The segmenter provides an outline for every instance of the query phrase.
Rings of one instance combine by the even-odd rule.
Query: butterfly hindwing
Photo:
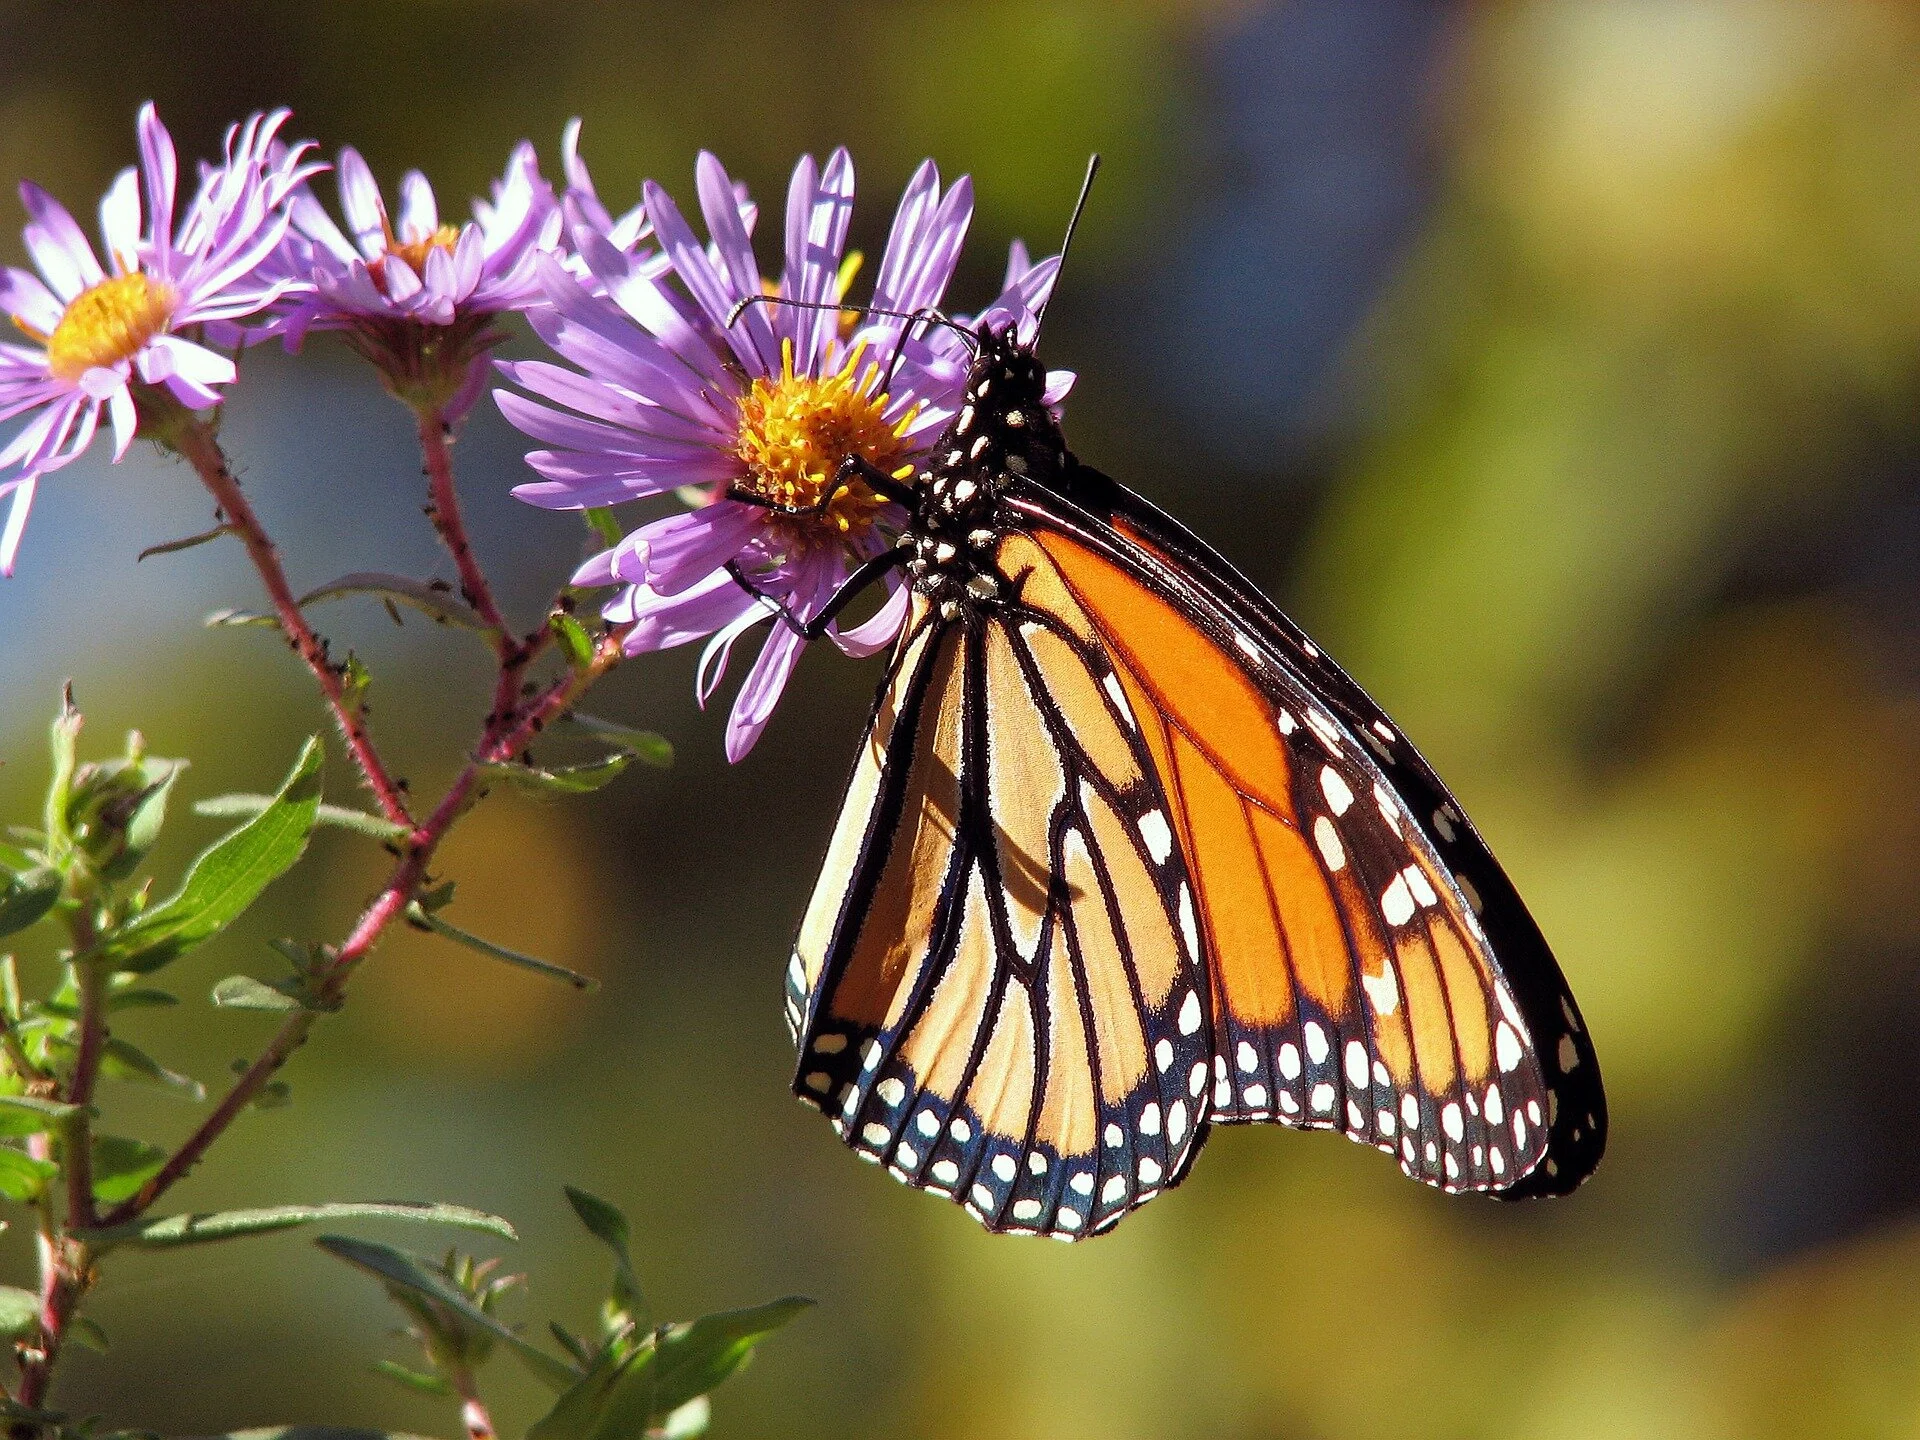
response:
[[[1185,870],[1147,816],[1155,801],[1132,720],[1103,676],[1102,659],[1056,620],[1011,609],[942,623],[918,609],[879,704],[790,974],[790,1012],[802,1033],[795,1092],[829,1113],[846,1142],[908,1183],[953,1197],[990,1228],[1074,1237],[1102,1229],[1182,1176],[1206,1133],[1204,1088],[1211,1052],[1197,934],[1180,919]]]

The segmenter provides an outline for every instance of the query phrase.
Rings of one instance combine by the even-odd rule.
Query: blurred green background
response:
[[[795,155],[850,144],[863,180],[856,239],[875,255],[899,185],[924,153],[979,184],[975,242],[954,303],[985,300],[1013,235],[1055,244],[1088,150],[1108,159],[1047,337],[1049,359],[1081,372],[1068,429],[1082,454],[1177,512],[1269,589],[1403,722],[1472,810],[1533,906],[1589,1016],[1613,1097],[1610,1160],[1576,1199],[1521,1208],[1428,1194],[1361,1147],[1267,1128],[1219,1133],[1188,1184],[1093,1245],[1003,1241],[861,1164],[790,1098],[779,979],[880,664],[813,655],[759,750],[729,769],[682,652],[627,666],[592,708],[669,734],[680,761],[574,805],[494,800],[444,852],[459,924],[601,976],[585,998],[408,933],[386,945],[293,1068],[294,1107],[249,1117],[176,1198],[199,1207],[329,1198],[444,1197],[512,1216],[533,1282],[516,1315],[586,1324],[604,1265],[560,1201],[567,1180],[626,1205],[659,1308],[683,1315],[800,1291],[822,1302],[717,1398],[716,1433],[792,1437],[1582,1437],[1887,1436],[1920,1433],[1920,908],[1920,12],[1901,4],[1695,0],[1449,5],[1383,0],[609,6],[488,3],[0,4],[0,177],[34,176],[83,214],[131,152],[134,106],[151,95],[190,155],[251,107],[291,103],[298,132],[362,147],[387,184],[418,164],[452,209],[528,135],[554,173],[561,124],[578,113],[601,192],[624,207],[649,173],[687,199],[695,150],[711,146],[775,211]],[[17,577],[0,588],[0,806],[27,813],[44,778],[44,724],[70,675],[101,752],[137,723],[159,753],[192,756],[191,794],[269,788],[322,717],[306,679],[260,631],[202,632],[202,613],[256,599],[238,549],[133,558],[209,522],[192,475],[140,448],[116,469],[96,453],[44,485]],[[297,1419],[452,1432],[453,1413],[370,1374],[392,1318],[373,1286],[294,1238],[114,1263],[95,1307],[114,1353],[72,1355],[61,1404],[174,1434]],[[408,417],[327,341],[296,363],[256,354],[225,431],[301,587],[356,568],[447,574],[424,525]],[[442,780],[486,702],[478,647],[357,603],[323,616],[373,667],[376,730],[420,793]],[[576,522],[511,502],[523,445],[485,405],[458,449],[481,546],[525,620],[580,548]],[[331,838],[227,940],[173,975],[191,993],[259,960],[272,935],[337,936],[381,871],[371,847]],[[250,1054],[262,1022],[189,1004],[139,1028],[168,1063]],[[118,1128],[177,1138],[194,1107],[117,1092]],[[490,1390],[506,1430],[536,1415],[537,1392],[502,1360]],[[162,872],[216,832],[192,818],[174,823]],[[9,1280],[30,1264],[18,1227],[0,1243]]]

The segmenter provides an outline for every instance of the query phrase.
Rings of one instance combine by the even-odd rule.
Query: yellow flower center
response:
[[[847,456],[856,454],[896,479],[907,479],[913,472],[904,435],[914,415],[912,409],[891,424],[883,417],[889,396],[878,389],[879,365],[862,363],[864,347],[856,347],[837,371],[821,377],[794,374],[792,342],[783,342],[783,369],[778,379],[757,379],[741,401],[737,451],[748,472],[733,489],[783,511],[803,511],[822,502]],[[796,541],[844,539],[865,531],[886,501],[857,477],[836,491],[820,514],[784,516]]]
[[[417,277],[423,277],[427,258],[435,249],[451,253],[456,247],[460,233],[456,226],[442,225],[430,234],[408,241],[401,241],[395,238],[390,229],[386,231],[384,253],[369,264],[369,269],[377,285],[386,291],[385,261],[388,256],[396,256],[407,264]]]
[[[50,336],[42,337],[47,347],[49,372],[59,379],[73,384],[90,369],[114,366],[135,356],[155,335],[164,331],[173,311],[174,297],[169,287],[137,272],[106,279],[73,298]]]

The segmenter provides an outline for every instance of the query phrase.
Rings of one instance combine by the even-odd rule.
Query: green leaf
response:
[[[583,1371],[592,1365],[592,1355],[583,1341],[557,1322],[549,1321],[549,1332],[560,1346],[575,1360]]]
[[[601,543],[604,548],[612,548],[618,545],[625,536],[617,517],[610,507],[591,507],[582,512],[583,518],[589,530]],[[701,503],[705,503],[704,494]]]
[[[147,973],[178,958],[225,928],[254,902],[269,883],[290,868],[303,854],[318,811],[324,751],[317,737],[309,739],[271,806],[205,851],[192,865],[178,893],[110,936],[100,950],[119,969]]]
[[[574,668],[583,670],[591,665],[594,654],[594,643],[583,625],[573,616],[562,611],[555,611],[549,617],[549,626]]]
[[[564,982],[581,991],[590,991],[598,988],[598,981],[591,977],[487,941],[444,920],[416,900],[407,909],[406,918],[417,927],[426,929],[487,956]]]
[[[144,767],[146,774],[161,773],[140,796],[125,824],[121,848],[111,861],[101,867],[103,875],[112,880],[123,880],[131,876],[144,861],[159,837],[165,818],[168,799],[174,784],[187,767],[186,761],[148,761]]]
[[[491,629],[477,612],[441,582],[437,584],[380,572],[357,572],[339,578],[307,593],[296,602],[303,609],[315,603],[352,595],[376,595],[388,601],[407,605],[439,623],[453,625],[487,634]]]
[[[0,1145],[0,1198],[21,1203],[30,1203],[39,1197],[48,1182],[60,1173],[58,1166],[50,1161],[35,1159],[8,1145]]]
[[[0,936],[12,934],[25,929],[44,917],[59,900],[63,883],[62,876],[53,869],[40,867],[22,874],[6,876],[4,885],[0,885]]]
[[[280,622],[276,617],[232,608],[223,608],[209,613],[202,622],[206,628],[239,628],[243,627],[280,628]]]
[[[335,1235],[323,1235],[314,1242],[324,1250],[378,1278],[388,1286],[427,1299],[507,1344],[538,1378],[558,1392],[569,1388],[580,1378],[577,1371],[524,1340],[515,1331],[484,1311],[448,1280],[411,1255],[384,1245]]]
[[[407,827],[367,812],[323,803],[315,811],[315,824],[351,830],[379,840],[394,841],[404,839],[410,833]],[[196,801],[192,808],[195,814],[215,818],[228,818],[258,815],[273,806],[276,796],[235,793]]]
[[[490,779],[504,780],[532,790],[555,794],[584,794],[603,788],[620,774],[634,757],[631,753],[622,751],[590,762],[554,769],[545,769],[513,762],[484,762],[478,768]]]
[[[40,1301],[38,1296],[29,1291],[13,1286],[0,1286],[0,1339],[11,1341],[37,1334],[40,1324]]]
[[[212,1003],[219,1008],[254,1011],[285,1012],[302,1008],[300,1000],[269,983],[244,975],[233,975],[219,981],[211,992]]]
[[[577,1187],[565,1186],[564,1192],[577,1217],[590,1232],[611,1250],[616,1260],[611,1299],[619,1310],[631,1313],[644,1307],[644,1298],[630,1259],[630,1224],[624,1213],[610,1203]]]
[[[205,1085],[191,1077],[167,1068],[141,1050],[118,1037],[109,1037],[103,1049],[102,1074],[116,1080],[149,1083],[171,1091],[196,1102],[205,1100]]]
[[[641,1354],[628,1371],[606,1414],[617,1423],[622,1414],[638,1414],[631,1407],[644,1400],[648,1417],[668,1415],[698,1397],[709,1394],[743,1364],[762,1340],[783,1327],[815,1302],[802,1297],[789,1297],[760,1306],[706,1316],[687,1324],[669,1327],[652,1350]],[[642,1383],[642,1371],[651,1371],[651,1385]]]
[[[68,1338],[97,1353],[105,1354],[109,1352],[109,1341],[104,1331],[95,1321],[84,1315],[74,1315],[69,1318],[66,1334]]]
[[[452,1397],[455,1393],[450,1384],[439,1376],[414,1370],[389,1360],[382,1359],[375,1362],[373,1368],[377,1373],[417,1392],[440,1397]]]
[[[130,1197],[165,1164],[168,1152],[141,1140],[109,1135],[95,1135],[92,1146],[94,1191],[97,1198],[107,1204],[115,1204]]]
[[[490,1234],[514,1241],[518,1235],[506,1219],[462,1206],[427,1202],[395,1201],[391,1202],[344,1202],[193,1213],[130,1222],[121,1226],[87,1232],[89,1243],[98,1248],[125,1246],[141,1249],[166,1249],[219,1242],[281,1231],[319,1222],[361,1219],[397,1219]]]
[[[758,1343],[814,1303],[803,1298],[791,1297],[759,1307],[707,1316],[687,1324],[666,1327],[621,1359],[606,1350],[589,1373],[562,1396],[550,1413],[530,1429],[526,1440],[639,1440],[663,1417],[670,1416],[714,1389],[744,1363]]]
[[[34,1134],[63,1130],[84,1112],[82,1107],[24,1095],[0,1096],[0,1136],[19,1138]]]
[[[672,764],[674,753],[671,743],[659,734],[574,711],[565,716],[566,721],[599,739],[629,752],[643,763],[658,768],[664,768]]]
[[[215,540],[229,534],[239,533],[236,527],[223,523],[203,532],[148,547],[138,553],[136,563],[142,562],[149,557],[181,552]]]
[[[74,704],[72,685],[69,681],[63,686],[61,708],[50,728],[50,736],[53,761],[51,778],[47,794],[44,819],[53,853],[63,851],[70,838],[66,823],[67,811],[77,764],[77,741],[85,719]]]

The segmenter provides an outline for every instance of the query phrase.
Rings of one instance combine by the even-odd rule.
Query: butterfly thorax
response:
[[[1059,424],[1045,401],[1046,373],[1030,346],[1021,343],[1011,329],[995,332],[982,329],[980,351],[969,370],[961,408],[935,445],[927,464],[916,478],[917,494],[908,532],[914,548],[908,567],[914,588],[952,619],[963,607],[991,602],[1000,596],[1001,581],[990,560],[1004,527],[1000,501],[1007,488],[1024,480],[1051,484],[1071,462]]]

